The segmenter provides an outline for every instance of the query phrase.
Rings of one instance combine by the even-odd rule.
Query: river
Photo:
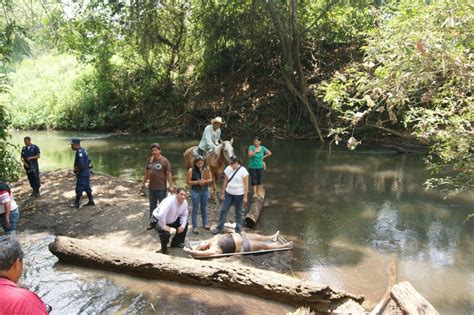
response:
[[[331,152],[312,141],[287,141],[264,139],[263,144],[273,152],[264,175],[264,182],[267,192],[266,204],[257,228],[263,233],[271,233],[276,230],[296,243],[290,258],[282,261],[293,275],[333,286],[351,293],[365,295],[369,305],[375,304],[385,292],[389,279],[389,266],[394,266],[396,282],[407,280],[443,314],[473,314],[474,307],[474,232],[462,223],[473,211],[473,192],[467,193],[453,200],[445,200],[442,194],[424,189],[422,184],[428,176],[424,168],[422,155],[400,155],[387,151],[361,146],[352,151],[334,146]],[[23,232],[19,235],[27,251],[24,284],[33,289],[53,306],[53,314],[99,313],[119,313],[214,314],[228,313],[241,314],[283,313],[293,309],[284,305],[214,289],[205,289],[165,282],[146,280],[60,264],[47,250],[47,245],[54,237],[50,235]],[[141,179],[145,160],[152,142],[160,142],[163,153],[171,162],[176,184],[184,185],[185,171],[182,156],[184,149],[196,143],[196,139],[96,133],[44,131],[26,132],[13,132],[13,143],[22,144],[23,136],[28,134],[41,149],[40,170],[44,171],[71,167],[74,155],[69,146],[71,136],[83,139],[82,145],[88,150],[96,171],[125,178]],[[234,149],[245,160],[249,139],[234,139]]]

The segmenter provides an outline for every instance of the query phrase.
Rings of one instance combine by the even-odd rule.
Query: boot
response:
[[[70,205],[71,208],[74,208],[78,209],[80,205],[79,203],[81,196],[79,195],[80,196],[76,196],[75,201],[72,203]]]
[[[161,253],[163,254],[167,254],[167,244],[163,244],[162,242],[161,247]]]
[[[94,206],[95,204],[94,200],[93,199],[92,193],[90,192],[87,193],[88,199],[90,201],[83,206]]]

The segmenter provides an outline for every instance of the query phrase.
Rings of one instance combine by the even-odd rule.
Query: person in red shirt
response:
[[[22,275],[23,265],[23,252],[20,243],[14,238],[10,236],[0,236],[0,315],[6,315],[23,314],[27,315],[48,314],[48,306],[34,293],[26,289],[20,288],[16,285]]]

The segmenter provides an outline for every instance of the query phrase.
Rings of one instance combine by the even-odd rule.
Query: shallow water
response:
[[[297,141],[289,142],[272,140],[264,143],[274,154],[268,160],[268,168],[264,175],[264,181],[267,191],[266,206],[257,227],[261,233],[270,233],[278,229],[296,244],[289,261],[282,261],[294,275],[334,286],[352,293],[365,295],[370,306],[378,302],[385,291],[389,280],[389,266],[393,266],[396,282],[407,280],[443,314],[469,314],[474,312],[474,232],[471,226],[462,226],[467,214],[474,212],[472,192],[454,200],[444,200],[442,194],[424,191],[422,184],[426,176],[421,155],[394,155],[389,152],[360,147],[354,152],[334,147],[332,153],[310,141]],[[240,295],[218,290],[208,294],[208,289],[151,281],[57,264],[45,247],[51,236],[41,235],[26,236],[24,232],[22,238],[27,243],[33,268],[28,268],[25,283],[62,313],[183,313],[241,313],[245,310],[237,306],[239,297],[249,313],[270,313],[263,300],[255,299],[253,303],[247,303],[247,298]],[[98,172],[129,178],[141,179],[150,143],[160,141],[162,152],[171,162],[176,184],[184,185],[185,174],[182,156],[184,149],[196,143],[196,139],[162,138],[158,137],[65,132],[27,132],[42,151],[39,168],[43,171],[71,167],[74,156],[68,144],[71,136],[81,137]],[[238,154],[244,158],[249,139],[235,139],[234,146]],[[25,132],[15,132],[13,140],[20,145]],[[272,303],[272,313],[280,313],[286,310],[280,305]]]

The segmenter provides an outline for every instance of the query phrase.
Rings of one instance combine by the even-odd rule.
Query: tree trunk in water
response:
[[[263,186],[261,186],[259,190],[260,191],[260,195],[252,198],[252,202],[250,205],[249,210],[245,216],[244,221],[245,226],[250,228],[254,228],[259,218],[264,205],[265,193]]]
[[[49,245],[49,250],[62,261],[87,266],[97,267],[138,276],[163,280],[177,281],[182,283],[206,286],[211,286],[236,291],[298,306],[308,306],[317,311],[324,312],[349,308],[355,312],[363,312],[362,303],[365,298],[332,289],[328,286],[321,286],[284,275],[269,271],[249,267],[232,265],[215,261],[207,262],[153,253],[137,249],[127,249],[121,251],[105,243],[101,244],[95,240],[82,240],[60,236],[57,236],[54,242]]]

